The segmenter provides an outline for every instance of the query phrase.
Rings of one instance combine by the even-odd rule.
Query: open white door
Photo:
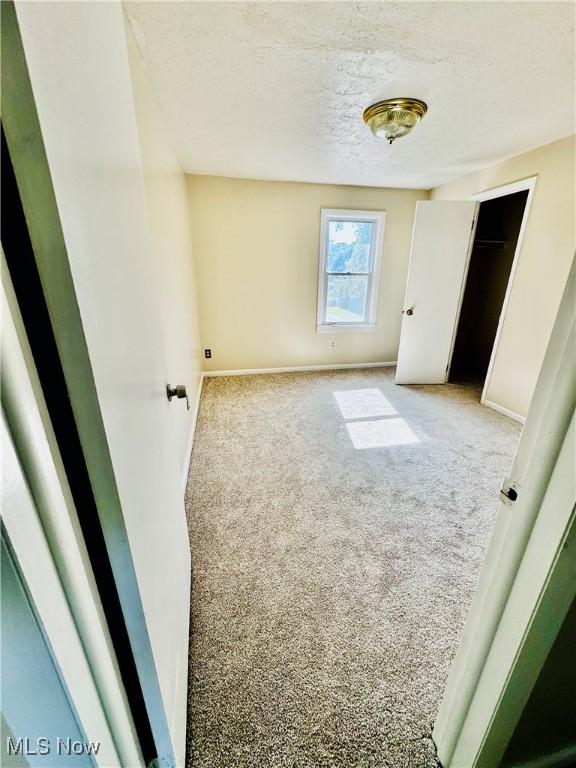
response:
[[[57,351],[71,419],[87,500],[83,520],[91,512],[94,530],[102,537],[114,590],[103,596],[107,608],[117,598],[124,638],[123,673],[130,674],[132,699],[139,711],[134,716],[145,763],[180,768],[185,764],[191,558],[182,487],[182,456],[177,439],[190,433],[193,418],[182,399],[167,400],[167,385],[184,383],[179,372],[190,369],[191,350],[182,348],[180,359],[168,354],[165,319],[169,300],[181,301],[166,278],[173,256],[159,251],[150,226],[151,215],[127,47],[124,12],[121,2],[61,4],[54,2],[36,3],[2,3],[3,76],[2,81],[2,122],[33,249],[31,275],[37,275]],[[102,765],[136,765],[124,758],[108,759]]]
[[[422,201],[417,203],[398,357],[396,384],[441,384],[446,382],[460,308],[479,203],[472,201]]]

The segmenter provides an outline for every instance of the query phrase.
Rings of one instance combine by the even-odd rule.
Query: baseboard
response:
[[[576,745],[571,745],[557,751],[549,755],[538,757],[524,762],[511,764],[506,768],[569,768],[576,763]]]
[[[192,418],[187,448],[182,480],[183,488],[185,494],[187,485],[192,452],[197,421],[201,397],[205,374],[201,372],[198,390],[195,402],[193,406]]]
[[[272,368],[238,369],[214,371],[204,371],[204,377],[231,376],[238,376],[282,373],[295,372],[322,371],[387,367],[392,367],[396,366],[396,361],[388,362],[362,363],[356,363],[333,365],[320,365],[298,366]]]
[[[525,417],[490,400],[485,399],[480,402],[484,405],[501,414],[506,416],[522,424],[526,423],[525,422]]]

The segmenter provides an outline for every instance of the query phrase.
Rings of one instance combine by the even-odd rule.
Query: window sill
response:
[[[347,324],[341,323],[339,324],[323,324],[317,326],[317,334],[347,333],[368,332],[374,332],[376,328],[376,323],[369,323]]]

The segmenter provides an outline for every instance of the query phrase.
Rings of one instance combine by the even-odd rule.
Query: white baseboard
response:
[[[325,371],[347,369],[356,369],[386,367],[392,367],[396,366],[396,361],[391,361],[387,362],[363,363],[356,363],[332,365],[316,365],[269,368],[247,369],[238,369],[214,371],[204,371],[204,377],[228,376],[239,376],[265,374],[314,371]]]
[[[520,763],[511,764],[510,768],[569,768],[576,763],[576,745],[571,745],[549,755],[538,757],[528,761]]]
[[[190,430],[182,479],[183,491],[185,494],[187,485],[189,471],[193,446],[198,415],[202,391],[204,378],[206,374],[201,373],[196,399],[192,411],[192,418]]]
[[[506,416],[522,424],[526,423],[525,422],[525,417],[490,400],[485,399],[480,402],[484,405],[501,414]]]

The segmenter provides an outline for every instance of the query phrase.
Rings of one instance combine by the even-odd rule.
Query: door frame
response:
[[[66,476],[4,256],[0,249],[2,335],[1,374],[2,393],[3,495],[2,523],[20,575],[77,719],[87,739],[101,745],[93,760],[97,766],[143,766],[143,760],[114,650]]]
[[[504,482],[504,489],[515,488],[517,495],[513,502],[501,492],[501,503],[494,530],[432,733],[444,768],[487,768],[499,764],[576,592],[576,521],[574,509],[576,494],[573,473],[574,410],[576,403],[576,366],[573,355],[576,332],[576,309],[572,295],[576,287],[576,266],[575,262],[571,270],[509,477]]]
[[[480,203],[524,191],[528,192],[515,250],[499,320],[481,396],[481,403],[490,407],[496,406],[491,401],[487,400],[487,394],[490,384],[503,326],[507,315],[509,302],[514,282],[520,254],[535,187],[538,176],[534,175],[511,183],[496,187],[475,194],[470,198]],[[515,420],[525,420],[519,419],[518,415],[507,411],[506,414]],[[468,275],[467,269],[463,287],[464,292]],[[456,334],[460,317],[458,318],[455,330]],[[496,410],[502,410],[498,405]]]

